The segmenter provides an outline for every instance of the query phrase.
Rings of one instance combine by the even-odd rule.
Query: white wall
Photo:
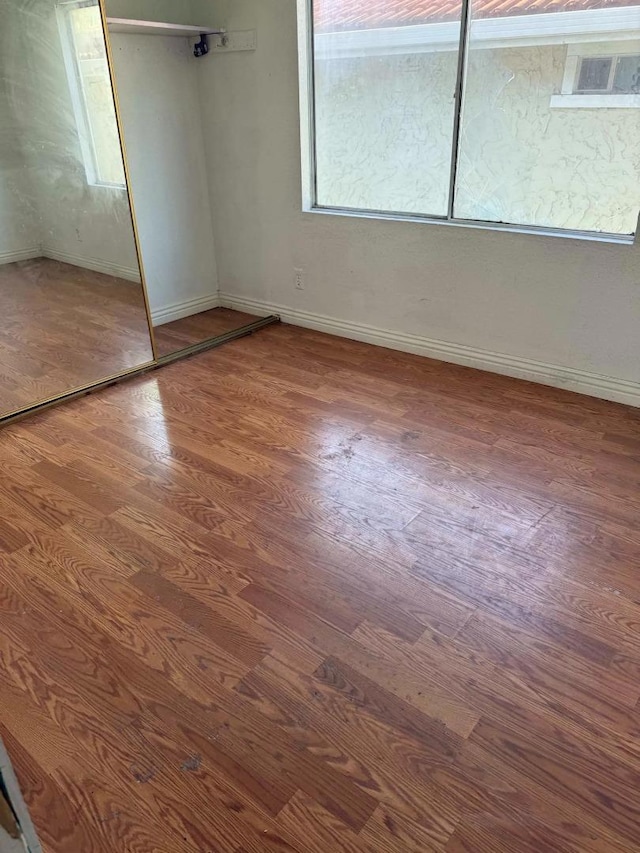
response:
[[[199,23],[192,18],[192,9],[191,0],[105,0],[106,15],[113,17],[132,18],[142,20],[164,21],[184,24]]]
[[[301,213],[296,20],[296,0],[199,0],[198,14],[230,29],[258,29],[258,51],[207,57],[200,66],[220,288],[227,303],[259,311],[280,310],[285,318],[350,336],[472,364],[640,404],[640,245],[628,246],[444,226]],[[306,290],[294,290],[294,266],[305,270]]]
[[[112,44],[115,74],[143,260],[153,320],[156,325],[218,305],[218,285],[201,116],[202,111],[198,91],[198,62],[192,54],[192,44],[185,38],[112,33]]]
[[[35,206],[27,168],[25,164],[19,129],[12,110],[9,94],[9,70],[6,62],[8,41],[11,37],[9,29],[9,6],[0,3],[0,263],[7,263],[38,255],[40,239]]]
[[[23,154],[15,124],[12,120],[4,82],[2,59],[2,46],[3,38],[2,21],[0,16],[0,213],[0,263],[6,263],[38,256],[40,252],[40,237],[35,206],[27,168],[25,167]]]

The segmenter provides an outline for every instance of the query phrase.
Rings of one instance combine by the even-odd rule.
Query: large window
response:
[[[101,12],[96,0],[69,0],[58,5],[57,9],[63,50],[81,151],[89,185],[125,188],[125,178],[102,26]]]
[[[618,0],[364,0],[299,0],[302,12],[303,102],[308,145],[306,207],[414,216],[431,219],[617,236],[634,234],[640,209],[640,6]]]

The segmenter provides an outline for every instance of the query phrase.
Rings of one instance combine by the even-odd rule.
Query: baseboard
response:
[[[218,293],[184,301],[165,306],[158,309],[152,309],[151,313],[153,326],[158,326],[196,314],[205,311],[215,308],[220,307],[220,299]]]
[[[61,251],[44,245],[42,248],[40,255],[47,258],[123,279],[137,283],[141,283],[141,277],[138,267],[132,268],[101,260]]]
[[[445,341],[391,331],[363,324],[350,322],[307,312],[263,301],[222,293],[219,300],[222,306],[261,315],[278,314],[284,322],[376,345],[544,384],[607,400],[640,407],[640,382],[606,376],[576,369],[471,347]]]
[[[37,247],[27,248],[15,251],[7,252],[0,252],[0,265],[29,260],[42,257],[42,248],[38,245]]]

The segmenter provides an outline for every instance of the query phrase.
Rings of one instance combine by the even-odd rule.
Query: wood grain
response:
[[[149,332],[141,285],[129,281],[45,258],[0,265],[0,415],[7,414],[71,390],[94,383],[153,360]]]
[[[640,848],[640,536],[637,529],[640,468],[640,412],[631,408],[280,325],[159,372],[69,404],[0,431],[0,727],[46,853],[560,853],[629,853]],[[18,389],[9,357],[0,382]],[[43,382],[47,371],[32,361],[33,383]]]
[[[214,308],[182,319],[163,324],[154,328],[154,334],[159,356],[166,355],[212,338],[241,328],[256,321],[258,317],[230,309],[224,308]]]

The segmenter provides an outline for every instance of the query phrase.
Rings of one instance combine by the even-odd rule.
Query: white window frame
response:
[[[458,50],[459,61],[456,88],[456,110],[448,213],[442,216],[324,206],[317,203],[314,57],[313,0],[297,0],[302,168],[302,207],[304,212],[362,218],[430,223],[448,226],[534,234],[582,240],[632,245],[640,234],[640,214],[634,234],[618,234],[455,218],[453,211],[453,195],[459,136],[465,65],[470,32],[473,29],[473,47],[522,46],[541,44],[568,44],[571,49],[575,43],[603,54],[601,38],[604,32],[614,45],[622,42],[620,52],[628,54],[630,49],[623,47],[624,42],[640,38],[640,6],[578,12],[516,16],[510,18],[469,20],[469,0],[462,0],[462,13],[458,39],[453,35],[451,23],[390,28],[383,34],[376,30],[349,31],[319,36],[318,55],[322,57],[335,56],[361,56],[409,53],[438,50]],[[552,106],[566,106],[554,100],[558,98],[606,97],[609,106],[614,106],[613,99],[638,96],[616,95],[585,96],[587,95],[553,95]]]
[[[76,50],[69,12],[74,9],[96,6],[96,0],[63,0],[56,5],[56,10],[63,54],[74,115],[78,131],[79,142],[87,180],[89,186],[122,190],[126,190],[126,179],[122,182],[111,182],[101,180],[95,141],[82,79],[78,65]]]
[[[581,93],[576,91],[582,58],[596,57],[615,58],[632,54],[636,56],[636,51],[630,49],[628,40],[613,41],[582,44],[570,44],[568,48],[561,90],[561,94],[552,96],[550,106],[554,108],[617,108],[640,108],[640,94],[615,94],[610,92],[594,93]],[[640,40],[636,39],[631,43],[635,45],[640,44]],[[611,75],[615,69],[615,63],[612,64]]]

